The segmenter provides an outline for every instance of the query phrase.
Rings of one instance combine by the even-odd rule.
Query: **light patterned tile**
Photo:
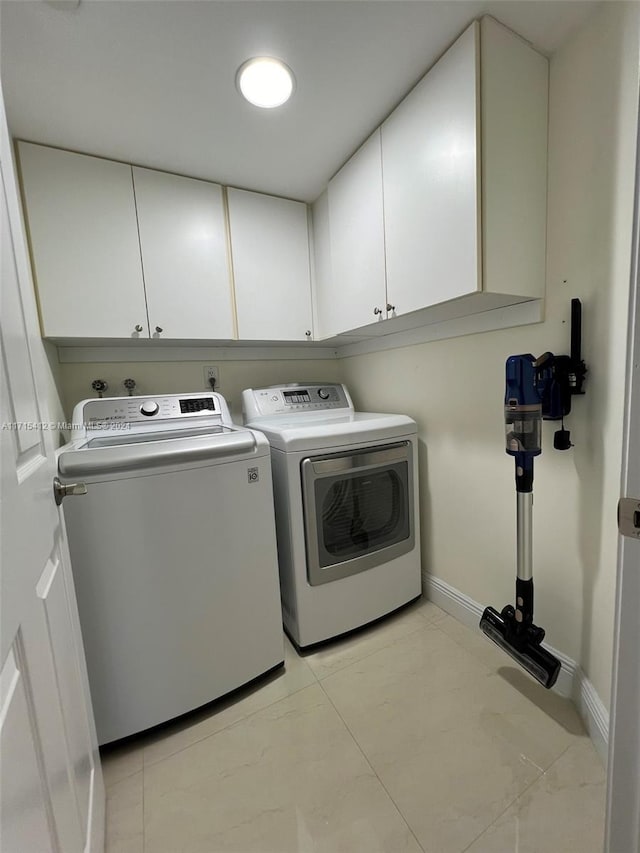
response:
[[[107,792],[106,809],[106,840],[105,853],[143,853],[143,773],[141,771],[112,785]]]
[[[420,611],[424,618],[431,624],[436,624],[445,619],[449,618],[447,613],[439,607],[429,600],[423,597],[420,602]]]
[[[143,766],[143,753],[138,739],[128,741],[120,745],[104,748],[101,752],[101,760],[104,782],[107,789],[124,779],[142,770]]]
[[[547,690],[519,667],[506,653],[501,650],[478,629],[473,630],[446,615],[445,619],[437,622],[437,627],[508,684],[529,702],[538,707],[545,715],[554,720],[571,735],[582,736],[585,732],[584,727],[572,702],[551,690]]]
[[[433,619],[439,618],[440,610],[423,598],[407,607],[351,634],[326,643],[316,651],[304,655],[305,660],[314,672],[317,678],[321,679],[417,631],[421,630]]]
[[[319,685],[313,685],[180,752],[145,769],[145,838],[147,853],[335,853],[420,853],[420,848]]]
[[[285,664],[283,669],[229,698],[204,709],[146,736],[143,742],[144,765],[148,766],[185,748],[277,701],[315,682],[315,676],[305,661],[298,656],[289,641],[285,637]]]
[[[585,737],[572,745],[556,763],[512,805],[505,813],[468,848],[468,853],[558,853],[601,853],[603,847],[605,812],[606,780],[603,767],[589,739]]]
[[[425,850],[437,853],[460,853],[577,738],[571,728],[543,712],[538,706],[439,629],[439,623],[411,635],[329,677],[321,683]]]
[[[483,634],[479,627],[472,629],[468,627],[449,615],[445,615],[437,624],[439,629],[483,663],[494,671],[503,666],[516,666],[511,659]]]

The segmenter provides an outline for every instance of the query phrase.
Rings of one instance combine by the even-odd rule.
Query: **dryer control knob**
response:
[[[143,415],[150,416],[157,414],[159,407],[158,403],[152,400],[147,400],[140,405],[140,410]]]
[[[323,400],[328,400],[330,396],[330,392],[324,388],[320,388],[318,391],[318,396]]]

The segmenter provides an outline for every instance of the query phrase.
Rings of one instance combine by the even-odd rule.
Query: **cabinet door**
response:
[[[237,189],[228,189],[228,203],[239,339],[248,340],[305,340],[311,337],[312,325],[307,207],[302,203]]]
[[[227,242],[222,190],[219,185],[147,169],[134,167],[133,175],[149,322],[152,337],[180,339],[229,339],[234,337],[230,276],[227,258]]]
[[[399,315],[475,292],[481,287],[481,266],[479,228],[480,209],[478,125],[479,37],[478,23],[474,23],[409,94],[382,126],[382,149],[387,278],[387,296]]]
[[[108,338],[149,337],[130,165],[21,142],[19,153],[33,261],[40,307],[42,330],[44,337],[74,338]]]
[[[380,133],[378,129],[343,167],[329,183],[328,194],[332,275],[322,299],[331,334],[336,334],[367,325],[386,315],[386,290],[382,171]]]
[[[325,190],[316,200],[311,207],[313,253],[312,258],[312,291],[315,337],[317,341],[330,337],[335,334],[336,305],[333,280],[330,239],[330,228],[328,198],[328,190]]]

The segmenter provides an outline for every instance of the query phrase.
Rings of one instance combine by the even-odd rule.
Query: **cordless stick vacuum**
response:
[[[506,363],[505,419],[507,454],[514,456],[517,503],[517,559],[515,607],[507,604],[500,613],[492,607],[485,608],[480,621],[481,630],[545,687],[550,688],[555,684],[561,667],[560,661],[541,645],[545,635],[545,630],[533,623],[534,604],[532,548],[532,523],[534,458],[541,454],[541,419],[562,420],[562,428],[554,434],[554,447],[562,451],[571,448],[568,431],[564,429],[564,418],[570,411],[572,394],[581,394],[586,368],[580,356],[581,304],[576,298],[572,303],[572,356],[556,356],[547,352],[537,360],[530,354],[510,356]]]

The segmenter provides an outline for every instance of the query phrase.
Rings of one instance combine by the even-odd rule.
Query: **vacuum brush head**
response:
[[[500,613],[490,606],[484,610],[479,626],[484,633],[488,637],[548,690],[556,683],[561,666],[560,661],[538,643],[519,636],[516,644],[514,627],[510,623],[510,614]],[[512,608],[507,609],[512,612]]]

